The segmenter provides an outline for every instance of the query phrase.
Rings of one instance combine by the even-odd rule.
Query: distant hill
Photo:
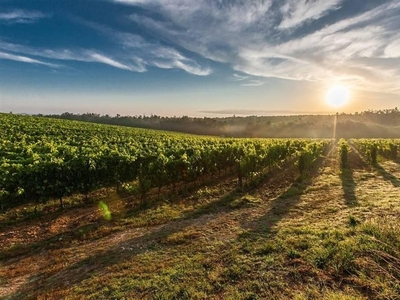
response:
[[[235,137],[304,138],[328,138],[333,137],[334,115],[306,115],[284,116],[256,116],[240,117],[236,116],[221,118],[195,118],[186,116],[178,117],[164,117],[155,115],[147,116],[124,116],[118,115],[114,116],[91,113],[79,114],[66,113],[59,115],[46,115],[46,117],[126,126],[132,127],[147,128],[196,134]],[[400,138],[400,112],[397,107],[393,109],[377,110],[371,110],[349,114],[337,114],[337,137],[350,138]]]

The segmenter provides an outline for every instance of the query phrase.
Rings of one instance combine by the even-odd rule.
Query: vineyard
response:
[[[0,299],[333,299],[400,299],[400,139],[245,139],[190,135],[109,125],[7,114],[0,114],[0,282]]]
[[[180,183],[187,185],[208,176],[221,175],[221,172],[236,174],[240,185],[261,172],[266,168],[270,169],[295,155],[299,156],[299,168],[302,173],[308,169],[314,160],[329,144],[328,140],[288,140],[242,139],[203,137],[166,133],[141,129],[135,129],[112,126],[107,126],[34,117],[27,117],[2,114],[0,118],[0,130],[2,137],[0,148],[0,171],[1,175],[0,196],[0,203],[5,207],[32,201],[44,201],[54,198],[60,199],[61,206],[63,197],[78,193],[86,195],[95,189],[114,186],[119,190],[121,186],[131,185],[131,191],[136,192],[143,201],[150,190],[156,187],[159,191],[166,186],[175,186]]]

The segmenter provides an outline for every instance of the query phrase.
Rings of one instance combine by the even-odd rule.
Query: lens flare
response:
[[[99,209],[100,209],[101,213],[105,220],[111,220],[112,216],[111,217],[111,212],[108,207],[107,204],[102,201],[100,201],[98,205]]]

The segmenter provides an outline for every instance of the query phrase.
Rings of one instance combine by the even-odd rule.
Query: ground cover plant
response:
[[[337,143],[324,140],[247,140],[204,138],[122,128],[88,124],[85,129],[82,123],[3,115],[2,130],[8,138],[2,140],[1,153],[3,212],[0,216],[0,297],[7,299],[213,299],[397,299],[400,292],[400,167],[397,150],[400,140],[353,140]],[[98,157],[108,162],[106,146],[114,149],[118,155],[126,141],[131,141],[132,151],[138,151],[138,145],[147,144],[143,151],[152,147],[173,150],[172,146],[177,144],[180,163],[186,155],[188,169],[175,168],[178,177],[159,188],[158,175],[162,168],[155,168],[153,173],[147,173],[143,166],[148,164],[142,159],[132,172],[136,174],[125,181],[108,179],[95,182],[86,190],[76,189],[62,195],[63,210],[58,195],[48,194],[52,187],[42,180],[34,182],[37,187],[46,187],[45,194],[25,187],[22,173],[18,173],[17,160],[27,160],[34,166],[62,165],[61,153],[74,153],[70,160],[91,157],[94,162],[89,170],[110,176],[111,172],[101,172],[106,165]],[[240,155],[218,169],[218,160],[214,161],[212,170],[189,177],[190,168],[203,152],[182,151],[196,145],[197,138],[202,141],[199,145],[222,145],[220,150],[234,144]],[[18,187],[9,193],[10,175],[19,176]],[[151,181],[144,194],[140,184],[145,184],[146,180]],[[42,122],[50,130],[46,133],[37,125]],[[272,156],[271,148],[280,155]],[[218,150],[207,154],[220,155]],[[32,132],[32,137],[21,129]],[[49,173],[48,180],[55,176]]]

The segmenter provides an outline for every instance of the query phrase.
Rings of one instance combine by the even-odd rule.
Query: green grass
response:
[[[294,166],[279,170],[244,191],[236,189],[236,183],[229,180],[214,186],[201,187],[184,196],[173,195],[156,199],[147,207],[132,204],[116,196],[105,196],[97,200],[105,203],[113,218],[105,219],[95,203],[90,206],[70,208],[61,213],[57,211],[48,213],[37,219],[13,219],[13,223],[3,227],[2,240],[15,238],[26,230],[27,234],[12,246],[2,244],[0,259],[0,297],[12,299],[38,298],[45,299],[302,299],[397,299],[400,294],[400,226],[398,220],[400,213],[399,189],[377,171],[354,166],[354,158],[350,154],[348,164],[352,171],[343,177],[336,153],[332,153],[321,161],[316,171],[307,178],[299,179]],[[400,167],[387,162],[381,162],[381,166],[399,179]],[[41,224],[46,224],[48,230],[32,238],[28,233],[39,229]],[[56,225],[54,232],[48,232]]]

